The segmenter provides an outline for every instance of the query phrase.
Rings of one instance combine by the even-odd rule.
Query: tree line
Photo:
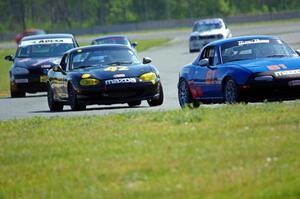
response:
[[[0,33],[19,32],[27,28],[33,27],[48,30],[63,28],[87,28],[96,26],[135,22],[141,22],[146,21],[171,19],[194,18],[219,16],[220,17],[244,14],[249,14],[266,13],[284,11],[293,11],[300,10],[300,0],[0,0]]]

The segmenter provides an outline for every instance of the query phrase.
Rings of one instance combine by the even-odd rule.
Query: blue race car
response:
[[[216,41],[205,46],[198,57],[193,63],[182,68],[179,75],[178,92],[179,103],[181,107],[190,106],[197,107],[202,103],[220,103],[224,102],[230,104],[241,102],[271,100],[276,100],[295,99],[300,98],[300,61],[299,52],[292,49],[283,41],[277,37],[269,36],[246,36]]]

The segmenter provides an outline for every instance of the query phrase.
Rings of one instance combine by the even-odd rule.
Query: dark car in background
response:
[[[60,65],[55,66],[48,72],[48,104],[51,111],[59,111],[63,110],[64,105],[70,105],[72,110],[81,110],[85,109],[87,105],[97,104],[102,105],[120,104],[127,103],[130,107],[140,105],[142,100],[146,100],[150,106],[160,106],[163,102],[163,91],[159,73],[155,67],[149,64],[152,60],[149,58],[145,58],[140,62],[134,50],[130,47],[123,45],[113,45],[98,45],[78,48],[67,51],[61,61]]]
[[[125,46],[136,48],[138,44],[137,42],[131,42],[127,36],[103,36],[105,37],[101,37],[94,39],[91,43],[91,45],[101,45],[110,44],[114,44],[127,45]]]
[[[28,93],[45,92],[46,90],[46,85],[48,70],[54,65],[59,63],[64,53],[69,50],[73,48],[78,47],[78,44],[73,36],[69,34],[47,34],[45,35],[40,35],[24,37],[21,41],[16,51],[15,56],[9,55],[4,58],[7,60],[13,62],[9,72],[10,80],[10,89],[11,97],[24,97],[28,91]]]
[[[17,45],[19,45],[19,44],[23,37],[27,36],[36,35],[43,35],[47,33],[44,30],[40,29],[27,29],[22,33],[18,34],[15,39]]]

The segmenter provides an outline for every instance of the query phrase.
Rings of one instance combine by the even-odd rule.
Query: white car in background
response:
[[[232,37],[231,31],[229,30],[223,20],[224,19],[217,18],[215,19],[207,19],[196,21],[193,26],[193,31],[190,36],[189,41],[189,51],[191,52],[195,52],[200,51],[202,47],[211,42],[217,40],[224,39]]]

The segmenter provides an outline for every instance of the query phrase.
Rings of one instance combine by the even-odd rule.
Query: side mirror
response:
[[[6,55],[4,59],[8,61],[14,61],[14,59],[12,55],[8,55],[7,57]]]
[[[130,44],[132,45],[131,46],[134,48],[136,48],[138,46],[138,42],[134,42]]]
[[[144,57],[143,60],[143,64],[148,64],[152,62],[151,58],[148,57]]]
[[[200,60],[199,63],[200,66],[208,66],[209,64],[209,59],[207,58]]]
[[[298,55],[299,57],[300,55],[300,50],[296,50],[296,52]]]
[[[64,74],[66,74],[64,70],[62,69],[60,65],[56,65],[53,67],[53,71],[56,72],[60,72]]]

